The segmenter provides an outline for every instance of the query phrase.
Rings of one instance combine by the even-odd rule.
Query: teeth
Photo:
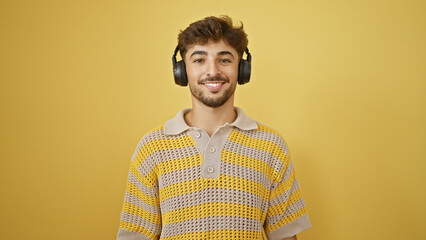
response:
[[[219,86],[223,83],[206,83],[204,84],[210,86],[215,87]]]

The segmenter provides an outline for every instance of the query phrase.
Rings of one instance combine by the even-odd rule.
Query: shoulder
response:
[[[249,138],[252,138],[256,140],[260,140],[260,143],[262,143],[266,145],[273,151],[282,151],[286,154],[288,154],[288,148],[286,142],[283,137],[279,132],[272,128],[261,123],[256,121],[257,125],[257,129],[250,130],[248,131],[240,130],[243,134]]]
[[[286,143],[284,139],[279,132],[272,128],[258,122],[257,123],[257,128],[250,130],[245,130],[237,129],[232,133],[230,140],[237,143],[237,144],[249,147],[247,151],[249,155],[256,159],[259,159],[267,163],[274,171],[272,179],[279,179],[280,174],[282,174],[285,169],[290,163],[290,154]]]
[[[164,125],[161,125],[147,132],[140,140],[138,145],[142,145],[142,146],[150,142],[163,139],[167,136],[164,133]]]
[[[154,145],[158,145],[156,143],[161,141],[161,140],[166,138],[166,136],[164,133],[164,125],[161,125],[147,132],[141,139],[137,145],[136,150],[133,155],[132,159],[135,159],[136,156],[142,152],[144,152],[155,151],[156,146]]]
[[[165,131],[165,124],[157,127],[145,134],[139,142],[136,150],[132,158],[135,158],[137,154],[141,154],[147,156],[160,150],[171,149],[178,149],[187,146],[194,145],[194,143],[186,133],[187,132],[183,132],[178,134],[167,134]]]

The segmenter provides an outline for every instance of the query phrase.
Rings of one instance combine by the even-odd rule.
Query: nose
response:
[[[215,61],[211,61],[208,65],[207,63],[207,67],[206,74],[209,76],[213,76],[220,75],[220,70],[218,65]]]

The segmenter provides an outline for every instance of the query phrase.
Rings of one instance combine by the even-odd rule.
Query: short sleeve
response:
[[[295,174],[293,162],[288,153],[283,153],[281,159],[284,164],[284,168],[278,176],[272,187],[270,197],[268,204],[268,209],[265,224],[265,232],[270,240],[281,239],[293,236],[302,231],[311,227],[311,224],[306,210],[305,203],[303,199],[300,186]]]
[[[137,148],[133,157],[128,175],[125,197],[120,218],[120,227],[117,236],[117,240],[144,240],[159,239],[161,231],[161,214],[159,205],[158,186],[155,171],[154,172],[155,166],[154,161],[151,160],[148,153],[147,145],[142,145]]]

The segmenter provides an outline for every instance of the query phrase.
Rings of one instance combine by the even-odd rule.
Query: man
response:
[[[183,109],[172,119],[143,137],[132,158],[118,236],[118,240],[161,239],[180,239],[184,240],[207,239],[224,239],[228,240],[241,239],[296,239],[295,235],[311,226],[286,144],[277,132],[249,118],[240,108],[234,107],[234,94],[237,83],[243,84],[249,80],[251,57],[247,48],[248,41],[242,27],[234,27],[230,18],[226,16],[220,18],[208,17],[192,24],[179,34],[177,48],[173,57],[176,84],[184,86],[188,83],[192,98],[192,109]],[[176,54],[179,49],[183,60],[176,62]],[[242,58],[245,50],[247,54],[247,60]]]

